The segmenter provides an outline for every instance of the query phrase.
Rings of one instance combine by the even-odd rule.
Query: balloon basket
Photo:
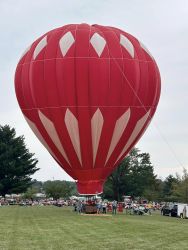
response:
[[[100,197],[99,197],[96,195],[88,195],[84,197],[86,197],[85,205],[84,203],[83,207],[83,211],[81,211],[85,214],[97,214],[97,200],[102,198]]]

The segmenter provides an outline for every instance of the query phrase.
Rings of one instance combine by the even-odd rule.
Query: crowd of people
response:
[[[144,215],[143,214],[151,215],[151,210],[153,209],[151,205],[152,204],[128,204],[130,205],[126,205],[125,208],[126,214]]]
[[[40,199],[36,200],[30,199],[10,199],[0,198],[0,206],[10,205],[31,206],[45,206],[52,205],[60,207],[68,206],[72,206],[74,211],[78,213],[91,213],[102,214],[111,213],[115,215],[118,212],[123,212],[127,214],[140,215],[146,214],[151,215],[152,210],[158,209],[159,210],[161,209],[161,205],[157,203],[153,203],[140,204],[137,202],[133,202],[133,201],[129,203],[125,202],[117,202],[116,200],[110,201],[99,199],[92,200],[72,199],[64,200],[66,199],[59,199],[55,200],[51,198],[52,199]]]
[[[95,201],[88,200],[90,201],[83,200],[77,199],[79,200],[75,200],[73,204],[74,207],[74,211],[76,211],[79,213],[90,213],[105,214],[110,211],[113,213],[111,214],[116,214],[117,209],[118,205],[118,203],[115,199],[113,202],[109,202],[101,199],[99,200],[93,200]]]
[[[147,215],[151,215],[152,211],[155,210],[159,210],[161,209],[161,205],[157,203],[152,204],[152,203],[141,204],[136,202],[127,203],[125,202],[118,202],[115,200],[111,202],[104,200],[100,199],[93,202],[89,202],[84,200],[79,200],[79,199],[74,201],[73,206],[74,207],[74,211],[80,213],[93,213],[102,214],[111,213],[115,215],[118,212],[123,212],[127,214],[136,215],[142,215],[146,214]]]
[[[72,204],[71,200],[57,199],[58,200],[51,199],[53,198],[47,199],[48,198],[42,199],[12,199],[0,198],[0,206],[18,205],[21,206],[37,206],[35,205],[43,206],[52,205],[61,207],[66,206],[71,206]]]

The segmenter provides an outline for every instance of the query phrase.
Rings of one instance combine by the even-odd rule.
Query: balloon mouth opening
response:
[[[77,181],[77,189],[79,194],[82,195],[89,195],[87,196],[91,195],[94,196],[92,195],[97,195],[103,193],[103,190],[104,180],[92,180],[88,181]]]

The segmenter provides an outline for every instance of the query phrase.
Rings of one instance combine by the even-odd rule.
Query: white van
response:
[[[188,218],[188,205],[186,204],[177,204],[177,216],[181,218]]]

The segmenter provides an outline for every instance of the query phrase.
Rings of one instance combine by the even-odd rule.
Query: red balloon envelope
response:
[[[39,38],[29,47],[20,60],[17,67],[15,78],[15,86],[17,98],[22,111],[29,125],[39,139],[62,168],[77,181],[78,193],[83,194],[92,194],[101,193],[103,189],[103,183],[108,176],[127,154],[144,132],[155,112],[160,97],[160,75],[154,59],[141,42],[131,35],[117,28],[96,25],[80,24],[71,24],[50,31]]]

